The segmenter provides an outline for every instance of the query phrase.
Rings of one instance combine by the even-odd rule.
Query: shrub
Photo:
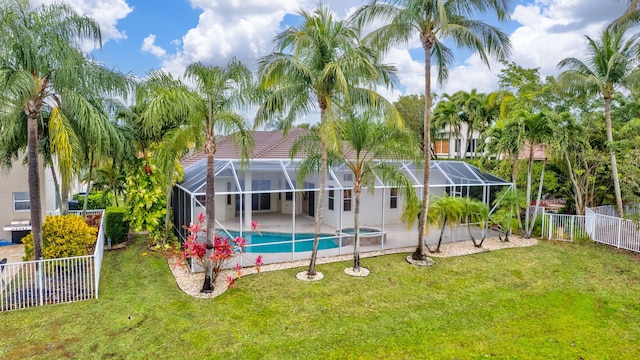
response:
[[[88,255],[93,249],[96,242],[98,229],[87,225],[84,218],[78,215],[71,215],[61,216],[47,216],[42,226],[43,245],[42,247],[43,259],[49,259],[76,256]],[[33,238],[31,233],[21,240],[25,245],[25,261],[34,259]]]
[[[130,226],[129,221],[125,219],[127,212],[127,208],[119,207],[108,207],[105,212],[106,230],[106,234],[107,238],[111,238],[112,243],[116,244],[125,241],[128,235]]]
[[[87,210],[94,209],[105,209],[113,204],[113,195],[110,193],[101,191],[97,191],[94,193],[89,194],[87,204]],[[82,209],[84,205],[84,195],[74,194],[73,199],[78,201],[79,208]]]

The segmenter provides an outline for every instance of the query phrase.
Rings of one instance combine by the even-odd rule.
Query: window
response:
[[[457,152],[461,151],[461,139],[455,139],[455,147],[454,151]]]
[[[449,145],[449,144],[448,140],[436,140],[433,144],[435,153],[438,154],[444,154],[448,153]]]
[[[271,194],[267,192],[263,192],[261,193],[255,193],[251,194],[252,198],[252,210],[256,211],[259,210],[270,210],[271,208],[270,202],[271,198]],[[261,180],[252,180],[252,191],[261,191],[270,190],[271,188],[270,180],[266,179]]]
[[[343,175],[343,181],[353,181],[353,175],[352,173],[348,173]]]
[[[398,204],[398,189],[396,188],[391,188],[390,191],[390,209],[396,209]]]
[[[328,209],[330,210],[334,210],[334,206],[335,192],[333,189],[334,188],[330,188],[328,192]]]
[[[352,205],[352,190],[343,190],[343,210],[346,211],[351,211]]]
[[[232,201],[231,194],[227,194],[227,202],[226,200],[227,205],[231,205],[232,203]],[[227,192],[231,193],[231,183],[229,182],[227,182]]]
[[[206,195],[197,195],[196,194],[195,199],[199,204],[196,204],[196,206],[203,206],[203,208],[206,204]]]
[[[286,183],[286,188],[287,192],[285,194],[285,200],[288,201],[292,201],[293,199],[293,191],[289,191],[292,190],[287,181]],[[296,182],[292,180],[294,188],[296,186]]]
[[[467,143],[467,150],[466,148],[467,153],[475,153],[477,147],[478,139],[470,139]]]
[[[13,205],[14,211],[25,211],[30,210],[30,205],[29,192],[14,192],[13,195]]]

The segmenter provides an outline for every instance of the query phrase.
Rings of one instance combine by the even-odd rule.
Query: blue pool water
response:
[[[293,252],[293,248],[292,237],[291,233],[267,232],[243,232],[243,236],[247,243],[244,252],[257,253]],[[295,233],[295,252],[312,251],[314,233]],[[339,247],[335,240],[335,235],[329,234],[320,234],[320,238],[318,248],[320,250],[329,249]],[[238,236],[240,232],[230,231],[229,233],[234,237]],[[224,236],[227,233],[219,233]]]

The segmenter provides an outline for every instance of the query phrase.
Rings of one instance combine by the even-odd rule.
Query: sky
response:
[[[65,0],[80,12],[98,20],[102,30],[103,48],[90,51],[90,55],[107,67],[143,78],[152,70],[161,69],[179,76],[190,63],[200,61],[206,64],[225,65],[233,55],[254,70],[259,58],[273,51],[273,39],[279,32],[297,22],[296,11],[300,9],[311,10],[319,4],[318,0]],[[513,49],[509,60],[527,68],[538,68],[542,76],[559,74],[557,63],[567,57],[586,58],[586,35],[596,38],[605,26],[624,12],[627,0],[513,0],[509,21],[500,23],[487,16],[478,18],[499,27],[510,36]],[[456,56],[447,82],[432,89],[439,93],[451,93],[476,89],[480,92],[489,92],[497,89],[497,76],[501,68],[501,63],[492,61],[489,67],[482,63],[478,56],[464,51],[456,51]],[[424,58],[417,38],[407,46],[394,49],[387,54],[385,61],[397,67],[400,85],[396,91],[391,92],[381,89],[382,93],[392,101],[401,95],[424,93]],[[324,0],[338,18],[345,18],[366,0]],[[55,0],[31,0],[36,4],[48,4]]]

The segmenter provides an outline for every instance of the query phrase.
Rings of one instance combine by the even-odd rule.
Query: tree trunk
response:
[[[86,220],[86,214],[88,203],[88,199],[91,185],[93,168],[94,154],[93,150],[92,152],[91,150],[90,157],[90,163],[89,172],[86,189],[84,199],[82,215]]]
[[[172,182],[173,182],[174,168],[174,164],[172,161],[169,167],[168,181],[167,188],[167,200],[165,220],[165,237],[162,243],[166,243],[166,239],[168,238],[170,229],[169,227],[170,221],[171,199],[173,187]]]
[[[68,208],[69,190],[69,184],[63,181],[61,184],[61,200],[62,198],[61,213],[63,215],[67,215],[69,210]]]
[[[355,200],[354,217],[354,255],[353,272],[360,272],[360,226],[359,222],[360,200],[361,189],[360,187],[359,180],[356,180],[357,182],[354,187]]]
[[[38,147],[38,125],[37,118],[39,110],[35,105],[30,102],[29,107],[35,107],[30,111],[26,110],[27,114],[28,141],[27,148],[28,170],[28,182],[30,201],[31,231],[33,236],[34,246],[34,257],[36,261],[42,259],[42,218],[41,209],[40,186],[39,170]]]
[[[204,261],[205,269],[205,277],[203,286],[200,292],[205,293],[209,293],[213,292],[213,283],[215,280],[213,272],[213,264],[210,258],[214,247],[215,225],[215,156],[216,146],[213,134],[207,134],[205,149],[207,156],[207,163],[206,186],[205,190],[206,196],[205,204],[206,212],[206,252]]]
[[[446,222],[446,218],[442,225],[439,238],[436,250],[433,252],[438,253],[439,253],[445,229],[447,221]]]
[[[321,149],[321,181],[319,193],[319,197],[316,208],[314,231],[314,240],[309,268],[307,272],[307,276],[316,276],[316,266],[317,256],[322,220],[322,213],[324,196],[327,178],[327,161],[328,153],[327,144],[322,140]],[[322,119],[324,116],[324,110],[322,111]]]
[[[431,86],[430,69],[431,50],[432,44],[429,39],[423,37],[422,41],[425,55],[425,101],[424,124],[424,145],[423,149],[424,157],[424,169],[423,186],[421,210],[418,225],[418,243],[417,248],[412,255],[412,259],[418,261],[423,261],[427,259],[424,239],[426,228],[426,221],[428,209],[429,193],[430,167],[430,157],[429,150],[431,147],[430,131],[431,125],[431,95],[430,90]]]
[[[115,176],[113,183],[113,190],[115,202],[115,206],[119,208],[118,191],[118,185],[117,187],[118,179],[118,169],[117,169],[115,161],[113,161],[112,164],[112,172]]]
[[[574,198],[576,206],[576,212],[578,216],[584,214],[584,209],[583,194],[578,183],[574,173],[572,164],[566,151],[564,151],[564,157],[567,164],[568,171],[569,175],[574,191]]]
[[[620,183],[616,159],[615,148],[613,142],[612,128],[611,113],[611,96],[605,96],[605,109],[606,131],[608,146],[609,151],[611,160],[611,168],[612,176],[614,184],[614,189],[618,214],[620,218],[623,218],[624,216],[623,204],[621,194]]]
[[[58,207],[61,215],[62,214],[64,213],[64,204],[62,201],[60,185],[54,168],[53,163],[50,165],[50,169],[52,176],[52,177],[54,184],[56,200],[58,203]]]
[[[534,148],[534,144],[530,142],[529,145],[529,156],[527,174],[527,184],[526,195],[527,203],[525,211],[525,218],[524,237],[529,239],[530,235],[528,232],[530,220],[531,191],[531,180],[533,168],[533,157],[534,153],[533,148]]]
[[[534,209],[533,218],[527,231],[528,238],[532,237],[533,228],[534,228],[540,206],[542,191],[545,171],[547,162],[547,158],[545,157],[542,168],[539,182],[538,187],[538,191],[536,200],[536,204]]]

